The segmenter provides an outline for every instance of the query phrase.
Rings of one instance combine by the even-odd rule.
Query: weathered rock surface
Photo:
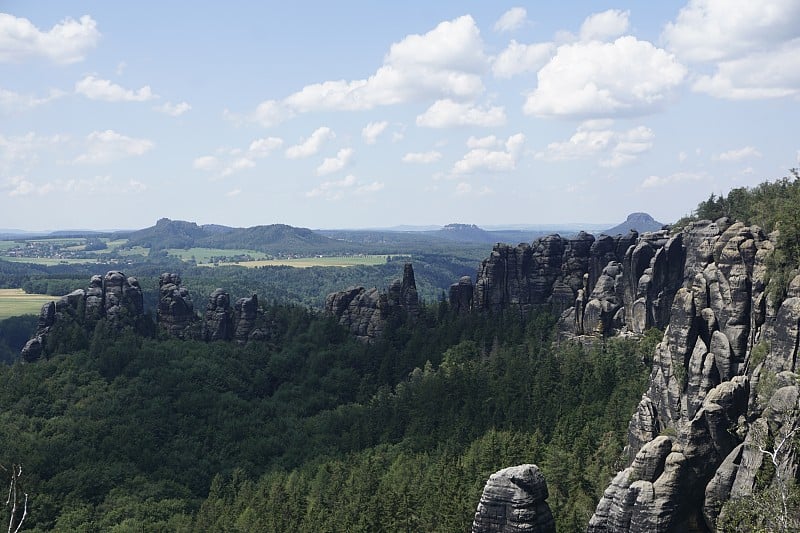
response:
[[[468,312],[472,309],[474,290],[474,285],[470,276],[462,276],[458,282],[451,285],[449,289],[449,301],[452,308],[459,314],[463,314]]]
[[[492,474],[486,484],[476,511],[472,527],[472,533],[550,533],[555,532],[555,523],[547,502],[548,492],[544,477],[535,464],[525,464],[504,469]]]
[[[242,345],[250,340],[259,340],[264,338],[265,332],[261,329],[257,327],[259,308],[257,295],[253,293],[251,297],[245,298],[240,298],[235,302],[233,320],[235,327],[232,338]]]
[[[163,273],[159,279],[159,300],[157,308],[157,316],[159,327],[171,336],[183,339],[195,338],[199,337],[198,318],[194,311],[194,306],[189,291],[181,285],[181,279],[178,274],[170,273]]]
[[[53,302],[43,305],[34,335],[23,348],[21,353],[24,360],[30,362],[46,355],[47,336],[59,323],[64,324],[73,321],[90,332],[98,320],[106,319],[112,327],[119,329],[126,327],[140,328],[143,314],[143,301],[142,290],[137,280],[117,271],[110,271],[104,276],[93,276],[87,290],[79,289]]]
[[[87,289],[79,289],[43,306],[40,314],[35,333],[22,350],[23,360],[31,362],[47,355],[47,338],[54,328],[74,324],[82,328],[89,336],[99,320],[105,320],[115,330],[130,327],[141,334],[154,335],[152,319],[144,314],[142,289],[136,279],[113,270],[102,276],[96,275],[91,278]],[[211,295],[203,317],[195,313],[192,300],[179,275],[172,273],[163,273],[159,279],[159,298],[156,311],[157,319],[155,326],[167,335],[176,338],[212,341],[219,340],[228,341],[234,339],[241,343],[269,337],[269,326],[265,324],[260,312],[257,296],[238,299],[235,308],[231,307],[229,293],[217,288]],[[413,278],[406,288],[401,285],[400,296],[405,301],[418,304]]]
[[[672,300],[683,280],[685,252],[682,233],[671,237],[666,229],[640,235],[634,231],[614,236],[600,235],[597,239],[583,232],[570,239],[555,235],[539,238],[531,244],[521,244],[515,247],[503,244],[496,245],[490,256],[480,265],[473,291],[472,307],[479,311],[498,311],[515,307],[525,314],[535,308],[544,307],[561,316],[560,329],[566,336],[585,335],[610,335],[623,330],[642,333],[649,327],[664,328],[669,322]],[[462,310],[461,292],[454,290],[451,295],[451,306]]]
[[[233,311],[230,304],[230,295],[221,288],[217,288],[210,295],[204,316],[203,325],[203,338],[207,341],[218,341],[216,340],[228,341],[233,338],[234,328],[234,318]]]
[[[589,527],[590,532],[715,531],[725,501],[752,494],[764,457],[757,447],[779,441],[798,425],[797,348],[800,337],[800,294],[792,293],[780,305],[770,307],[765,297],[765,261],[774,246],[759,228],[723,220],[697,222],[652,253],[640,242],[626,257],[631,275],[625,289],[631,291],[635,270],[643,265],[642,259],[651,256],[634,293],[628,292],[624,302],[634,298],[634,331],[649,321],[657,323],[674,285],[678,285],[670,301],[669,321],[662,341],[655,350],[649,385],[629,424],[628,452],[633,464],[615,477],[598,505]],[[778,469],[788,476],[797,476],[797,457],[787,453]],[[659,464],[654,475],[636,468],[644,462]],[[759,361],[750,362],[754,346],[760,346]],[[660,294],[653,294],[652,285],[659,278]],[[680,277],[675,277],[674,263],[680,264]],[[800,276],[795,282],[800,291]]]
[[[393,281],[386,292],[381,292],[377,288],[351,287],[343,291],[329,294],[326,299],[325,309],[327,313],[337,317],[339,323],[348,328],[357,339],[364,342],[372,342],[382,335],[389,317],[401,313],[406,313],[409,318],[413,320],[419,315],[419,303],[413,268],[411,264],[405,264],[403,278]]]

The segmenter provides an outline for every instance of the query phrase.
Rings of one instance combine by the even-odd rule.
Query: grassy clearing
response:
[[[218,263],[218,266],[229,266],[233,265],[251,268],[266,266],[288,266],[298,268],[306,268],[318,266],[323,267],[346,267],[360,265],[375,266],[385,264],[387,255],[363,255],[361,256],[345,256],[317,257],[286,259],[260,260],[243,262],[225,263]],[[204,266],[213,266],[211,265],[201,265]]]
[[[27,314],[33,314],[38,315],[43,304],[58,299],[58,297],[48,295],[32,294],[27,294],[21,289],[0,289],[0,320],[15,316]]]
[[[96,263],[97,259],[93,258],[77,259],[42,258],[14,257],[2,257],[5,261],[20,263],[36,264],[46,266],[52,266],[62,264],[87,264]]]
[[[198,248],[180,249],[168,249],[167,254],[178,257],[182,260],[187,261],[194,259],[198,263],[210,263],[213,257],[231,257],[244,255],[248,255],[257,260],[263,260],[269,257],[265,253],[252,250],[242,249],[228,249]]]
[[[20,243],[19,241],[0,241],[0,251],[3,251],[18,247]]]

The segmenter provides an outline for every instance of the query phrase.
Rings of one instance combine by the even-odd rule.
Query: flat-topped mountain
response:
[[[647,213],[641,212],[637,212],[629,214],[626,221],[613,227],[600,232],[608,235],[627,234],[631,229],[640,233],[657,231],[663,228],[664,224],[653,219],[653,217]]]

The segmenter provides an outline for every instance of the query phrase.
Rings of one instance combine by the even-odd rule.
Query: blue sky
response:
[[[689,0],[685,2],[292,2],[224,2],[209,8],[191,2],[9,1],[0,3],[0,227],[34,230],[77,228],[142,228],[162,217],[235,226],[281,223],[314,228],[344,228],[465,223],[484,225],[566,223],[617,223],[634,211],[646,211],[662,222],[674,221],[710,195],[784,176],[798,164],[800,104],[800,1]]]

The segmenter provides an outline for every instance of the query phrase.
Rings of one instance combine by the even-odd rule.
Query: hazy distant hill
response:
[[[226,249],[251,249],[268,253],[289,253],[296,254],[319,253],[357,253],[363,248],[357,244],[334,240],[306,228],[298,228],[281,224],[258,226],[247,228],[233,228],[217,225],[200,226],[193,222],[177,221],[164,218],[157,221],[156,225],[129,234],[127,246],[139,246],[156,249],[204,247]]]
[[[661,230],[664,224],[653,219],[651,215],[641,212],[631,213],[627,218],[626,221],[618,225],[598,233],[602,233],[613,236],[619,234],[627,234],[629,230],[633,229],[640,233],[645,232]]]

